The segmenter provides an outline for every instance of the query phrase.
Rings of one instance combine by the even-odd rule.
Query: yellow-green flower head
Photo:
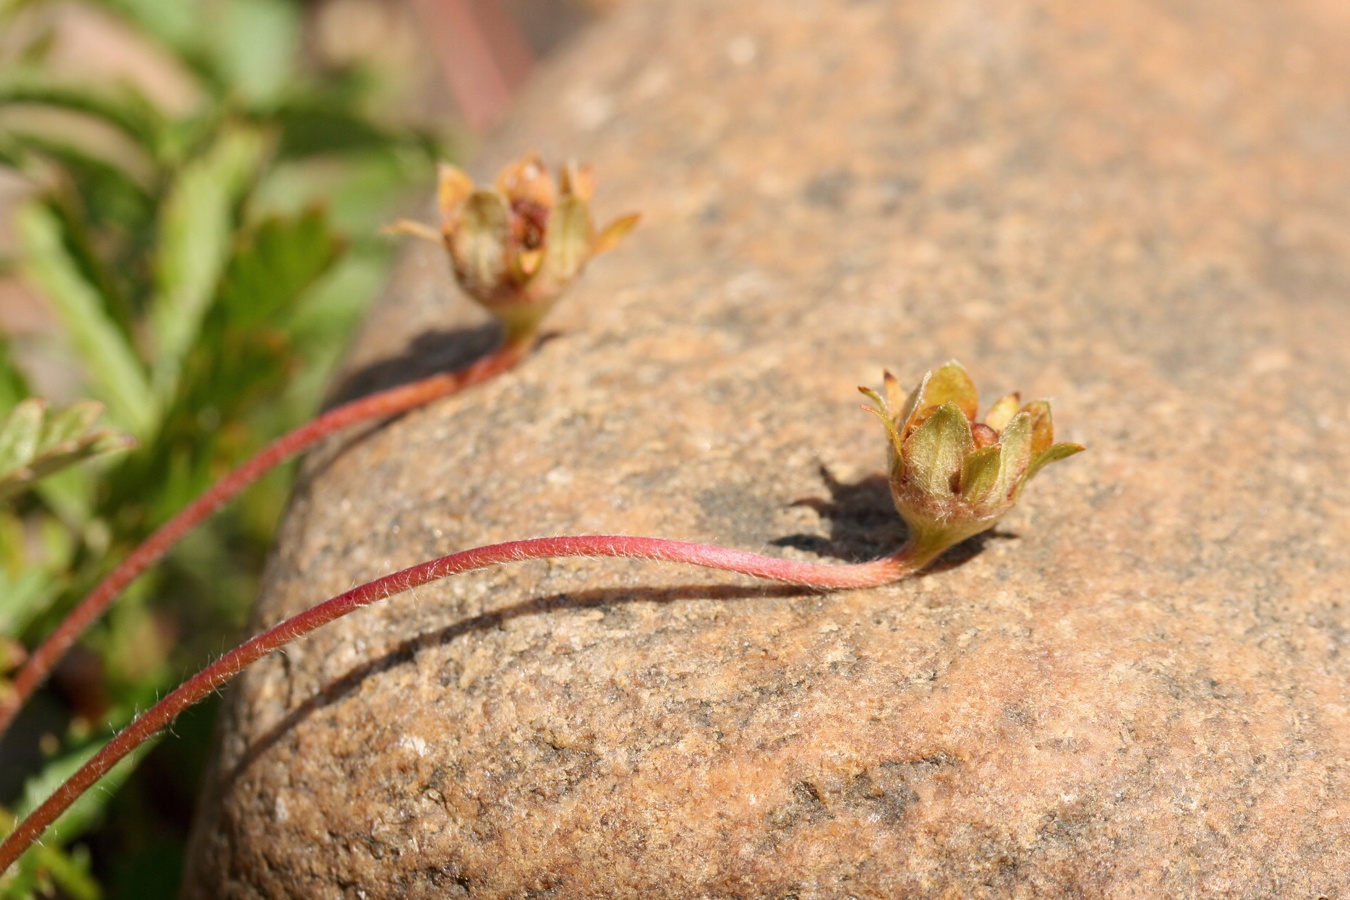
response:
[[[457,167],[443,164],[439,170],[438,201],[441,237],[450,255],[457,281],[468,294],[505,323],[509,337],[530,336],[566,286],[582,271],[589,260],[616,245],[636,224],[638,215],[624,216],[597,232],[589,208],[595,185],[589,168],[571,164],[561,169],[556,183],[536,154],[529,154],[503,169],[492,187],[475,187],[468,175]]]
[[[878,407],[868,407],[886,426],[890,440],[890,486],[896,508],[909,527],[916,553],[930,559],[962,540],[991,528],[1016,502],[1027,482],[1045,466],[1085,449],[1076,443],[1055,443],[1049,402],[1040,400],[1021,405],[1018,393],[1003,397],[990,408],[983,422],[976,422],[979,394],[963,366],[954,361],[926,374],[918,387],[905,398],[892,374],[885,373],[885,398],[870,389],[860,388]]]

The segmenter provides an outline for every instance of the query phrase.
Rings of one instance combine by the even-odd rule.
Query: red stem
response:
[[[97,620],[128,585],[169,551],[186,533],[268,471],[326,437],[350,425],[402,413],[487,380],[513,367],[529,348],[525,342],[508,342],[492,353],[463,368],[376,393],[331,410],[273,442],[215,484],[142,543],[96,586],[31,654],[0,701],[0,736],[4,735],[19,710],[84,631]]]
[[[353,589],[279,623],[236,647],[183,683],[119,733],[18,826],[0,845],[0,873],[9,867],[65,809],[131,751],[172,722],[181,712],[211,693],[257,659],[349,613],[383,599],[454,574],[516,561],[568,557],[623,557],[684,563],[815,588],[858,588],[889,583],[921,567],[930,557],[908,544],[890,556],[864,564],[828,565],[780,559],[721,547],[654,538],[602,535],[540,538],[496,544],[455,553],[410,567]]]

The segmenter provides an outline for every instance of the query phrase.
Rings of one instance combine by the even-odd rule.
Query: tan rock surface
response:
[[[626,246],[594,266],[553,319],[560,333],[516,372],[311,459],[284,528],[257,623],[271,622],[363,580],[459,548],[526,535],[619,532],[708,540],[802,559],[879,555],[901,537],[880,478],[885,440],[853,391],[890,367],[906,382],[951,356],[966,364],[990,400],[1008,389],[1054,398],[1062,436],[1091,450],[1047,472],[992,537],[957,551],[929,575],[884,589],[820,596],[674,566],[621,561],[534,562],[455,579],[369,608],[257,666],[229,692],[213,791],[199,824],[188,895],[481,897],[1350,896],[1350,291],[1350,13],[1341,1],[907,2],[671,0],[627,5],[541,77],[482,161],[483,172],[528,147],[596,162],[601,215],[643,209],[646,221]],[[363,384],[394,378],[468,353],[454,330],[481,322],[450,289],[444,264],[430,247],[414,249],[356,349],[355,368],[416,351],[416,362],[380,364]]]

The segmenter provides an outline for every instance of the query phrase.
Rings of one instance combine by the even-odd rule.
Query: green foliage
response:
[[[82,461],[130,447],[134,442],[127,437],[108,430],[94,430],[94,424],[103,411],[101,405],[88,401],[79,401],[59,410],[49,410],[44,400],[29,398],[18,402],[0,424],[0,500],[5,500],[45,478]]]
[[[265,151],[264,139],[256,129],[237,127],[228,130],[199,156],[185,164],[169,187],[161,211],[156,259],[156,284],[148,312],[155,351],[150,370],[156,394],[164,400],[175,392],[183,361],[199,334],[199,325],[213,298],[220,275],[229,259],[231,237],[238,218],[235,212],[260,167]]]
[[[48,203],[39,201],[22,208],[16,219],[21,244],[24,274],[51,300],[75,351],[83,361],[90,391],[107,405],[114,420],[137,436],[148,436],[158,418],[157,405],[144,369],[125,333],[118,327],[106,295],[82,273],[80,261],[68,251],[62,218]]]
[[[60,324],[59,336],[19,352],[0,334],[0,689],[19,645],[33,645],[114,562],[238,462],[313,412],[325,374],[380,276],[390,245],[375,236],[396,198],[425,174],[438,147],[432,138],[386,123],[370,109],[371,72],[315,72],[301,64],[302,5],[290,0],[84,0],[128,25],[197,95],[186,112],[169,112],[127,84],[75,79],[46,64],[50,36],[41,32],[0,62],[0,166],[21,174],[35,189],[14,218],[18,250],[8,266],[41,292]],[[139,582],[85,644],[96,665],[66,672],[62,692],[38,696],[45,720],[19,724],[0,750],[0,821],[35,798],[94,743],[164,691],[185,667],[218,650],[240,624],[284,497],[285,478],[267,478]],[[140,820],[109,830],[101,824],[121,806],[146,811],[156,804],[120,800],[113,784],[87,795],[79,812],[0,883],[0,896],[102,897],[105,879],[163,866],[166,836],[181,855],[181,827]],[[29,373],[13,361],[36,355],[73,373],[63,389],[93,400],[49,408],[32,397]],[[0,3],[0,32],[19,34],[10,24],[54,4],[41,0]],[[25,784],[13,759],[26,755],[43,759]],[[81,838],[116,861],[101,863]],[[111,428],[93,424],[100,406]]]

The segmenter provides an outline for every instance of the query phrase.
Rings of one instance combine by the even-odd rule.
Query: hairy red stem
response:
[[[376,393],[335,408],[276,440],[215,484],[143,542],[96,586],[31,654],[0,701],[0,737],[6,732],[19,710],[85,630],[97,620],[128,585],[162,557],[195,526],[267,472],[326,437],[348,426],[398,414],[476,385],[515,366],[528,348],[525,342],[508,342],[492,353],[463,368]]]
[[[179,686],[121,731],[28,817],[0,845],[0,872],[4,871],[73,802],[137,746],[171,723],[180,713],[214,691],[253,662],[328,623],[375,602],[448,576],[504,563],[534,559],[570,557],[621,557],[677,562],[744,574],[758,578],[823,589],[857,588],[887,584],[922,567],[932,556],[908,543],[892,555],[865,564],[832,565],[786,560],[727,548],[656,538],[601,535],[539,538],[496,544],[454,553],[407,568],[358,587],[285,620],[236,647]]]

